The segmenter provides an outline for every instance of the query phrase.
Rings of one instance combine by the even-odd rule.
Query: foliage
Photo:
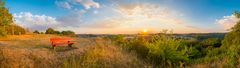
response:
[[[52,28],[48,28],[45,33],[46,34],[55,34],[55,30]]]
[[[201,44],[205,47],[220,47],[221,45],[221,40],[217,38],[209,38],[207,39],[202,41]]]
[[[36,30],[32,33],[39,34],[40,34],[40,32]]]
[[[69,31],[62,31],[61,34],[63,35],[74,36],[76,34],[72,31],[68,30]]]
[[[15,35],[25,34],[26,33],[25,29],[19,26],[17,26],[17,25],[13,23],[13,18],[12,13],[11,15],[6,7],[5,9],[5,3],[2,1],[4,0],[0,0],[0,35],[3,36],[8,35],[6,34]]]
[[[3,36],[7,35],[6,34],[6,33],[3,28],[0,28],[0,37]]]
[[[229,60],[227,65],[225,66],[230,67],[234,67],[240,62],[236,61],[236,60],[240,59],[240,58],[238,58],[240,55],[239,56],[240,52],[239,49],[240,51],[240,21],[238,21],[234,27],[232,27],[229,33],[227,33],[222,43],[223,44],[221,48],[226,50],[224,54],[228,59]],[[235,12],[234,15],[239,18],[240,18],[240,12]]]
[[[188,49],[182,45],[181,46],[182,42],[181,40],[177,40],[173,38],[165,36],[166,35],[163,35],[159,36],[155,36],[150,40],[152,40],[154,41],[146,44],[146,45],[149,50],[148,57],[157,64],[160,64],[161,67],[178,66],[180,66],[182,62],[183,63],[187,61],[188,61],[188,57],[187,53]]]
[[[147,64],[142,63],[137,57],[130,55],[132,53],[127,53],[121,50],[121,47],[117,46],[110,45],[106,45],[102,44],[105,41],[101,40],[103,42],[100,42],[100,40],[96,41],[100,43],[101,44],[96,45],[90,46],[84,50],[87,52],[85,52],[81,55],[71,55],[70,57],[66,58],[62,66],[64,67],[62,68],[140,68],[146,65]],[[109,60],[110,59],[112,60]]]
[[[0,15],[0,26],[2,27],[6,25],[11,25],[9,24],[13,23],[13,19],[12,14],[11,15],[6,7],[5,9],[5,5],[3,1],[4,0],[0,0],[0,12],[1,10]]]
[[[23,28],[17,25],[13,24],[6,26],[5,29],[7,34],[10,35],[19,35],[26,34],[26,30]]]
[[[69,30],[67,31],[62,31],[62,32],[54,30],[53,28],[48,28],[45,33],[46,34],[55,34],[62,35],[71,36],[75,36],[75,32]]]

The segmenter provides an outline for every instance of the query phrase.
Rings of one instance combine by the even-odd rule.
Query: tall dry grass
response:
[[[65,46],[60,46],[55,49],[55,50],[51,49],[50,43],[49,40],[51,37],[61,37],[63,36],[49,35],[23,35],[19,36],[9,36],[0,38],[0,68],[90,68],[95,67],[120,68],[125,67],[123,68],[141,67],[149,65],[145,63],[139,59],[137,57],[134,53],[129,53],[124,51],[122,48],[112,44],[112,43],[101,38],[94,39],[82,38],[74,38],[76,43],[73,48],[72,48]]]

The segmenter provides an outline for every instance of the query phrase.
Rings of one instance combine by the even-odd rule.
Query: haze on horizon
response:
[[[225,32],[235,24],[238,20],[232,13],[237,10],[240,11],[240,0],[178,0],[118,0],[6,0],[6,5],[14,17],[16,25],[17,24],[27,28],[30,30],[35,30],[44,31],[49,27],[53,28],[57,30],[71,30],[79,34],[135,34],[144,30],[148,30],[148,32],[153,33],[159,32],[164,29],[173,30],[174,33],[198,33],[221,32]]]

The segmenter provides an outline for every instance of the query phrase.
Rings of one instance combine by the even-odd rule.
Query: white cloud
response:
[[[178,33],[186,33],[197,32],[201,32],[205,31],[204,29],[194,28],[193,28],[194,26],[189,27],[186,22],[182,17],[183,17],[183,14],[165,7],[162,7],[158,5],[154,4],[128,4],[130,5],[123,4],[119,4],[115,7],[113,7],[113,11],[116,11],[118,15],[117,15],[113,17],[107,17],[107,19],[102,19],[101,21],[97,21],[93,24],[87,26],[92,28],[94,28],[93,27],[106,29],[107,28],[114,30],[118,30],[121,29],[121,31],[116,31],[115,33],[121,32],[120,33],[128,32],[135,33],[134,31],[139,31],[139,29],[151,29],[157,32],[163,29],[168,29],[173,30]],[[96,29],[100,31],[102,29]]]
[[[216,20],[217,24],[219,24],[221,26],[226,30],[228,30],[229,29],[235,25],[238,20],[239,22],[239,19],[234,15],[230,15],[232,16],[224,16],[222,19]]]
[[[22,12],[17,14],[13,14],[16,24],[17,24],[21,26],[25,27],[31,30],[45,30],[50,27],[53,28],[58,29],[62,29],[70,27],[74,27],[74,28],[78,27],[83,23],[82,16],[85,12],[84,10],[75,10],[71,12],[68,15],[56,18],[54,17],[43,15],[35,15],[29,12]]]
[[[95,14],[97,14],[100,13],[96,10],[92,12]]]
[[[48,16],[44,15],[33,15],[32,13],[28,12],[22,12],[18,14],[15,14],[13,15],[15,20],[16,20],[16,23],[22,26],[32,30],[44,30],[48,28],[49,27],[55,27],[59,25],[59,23],[57,22],[55,17]]]
[[[95,0],[57,0],[56,3],[56,5],[61,7],[69,9],[72,8],[77,5],[81,5],[86,9],[96,8],[100,8],[100,4],[99,3],[94,1]]]
[[[57,21],[59,21],[59,24],[60,22],[63,27],[69,26],[67,27],[79,27],[79,25],[83,23],[82,16],[83,18],[83,14],[87,11],[81,10],[75,10],[73,11],[72,11],[68,14],[64,16],[57,18]]]
[[[81,4],[86,8],[84,9],[96,8],[100,8],[100,4],[92,0],[74,0],[77,2]]]
[[[57,1],[55,2],[57,6],[59,6],[63,8],[70,9],[72,8],[72,4],[71,6],[69,2]]]

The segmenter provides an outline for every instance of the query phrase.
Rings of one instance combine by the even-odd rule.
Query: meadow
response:
[[[21,36],[13,35],[9,36],[0,38],[0,67],[3,68],[94,68],[99,67],[110,68],[108,67],[121,68],[140,67],[147,66],[148,64],[136,57],[134,53],[130,53],[123,50],[122,49],[121,47],[111,44],[112,43],[101,38],[87,39],[89,38],[74,38],[76,43],[75,43],[73,48],[68,47],[63,45],[58,47],[54,49],[51,48],[51,45],[49,39],[52,37],[61,37],[63,36],[51,35],[42,35],[34,34],[32,35],[19,35]]]
[[[212,38],[206,39],[200,42],[195,39],[190,39],[174,38],[168,34],[160,34],[148,36],[141,35],[130,39],[124,37],[124,35],[115,35],[100,37],[102,36],[92,38],[70,37],[73,38],[75,43],[72,48],[65,45],[59,46],[54,49],[51,46],[49,39],[53,37],[66,37],[60,35],[38,34],[30,34],[28,35],[9,35],[5,37],[0,38],[0,63],[1,68],[160,68],[164,67],[171,68],[181,68],[185,67],[202,68],[214,68],[235,67],[239,66],[238,62],[239,58],[228,58],[236,54],[230,54],[223,52],[227,49],[223,49],[219,46],[215,46],[219,41]]]

